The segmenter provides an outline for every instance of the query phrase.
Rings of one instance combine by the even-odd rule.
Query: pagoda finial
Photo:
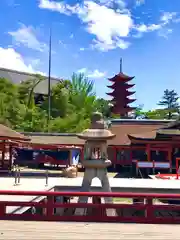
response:
[[[122,58],[120,58],[120,73],[122,73]]]

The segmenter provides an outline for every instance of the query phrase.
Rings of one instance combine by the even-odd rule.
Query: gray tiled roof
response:
[[[11,80],[13,83],[18,84],[23,81],[27,80],[34,77],[36,75],[34,74],[33,74],[22,72],[17,71],[9,69],[1,68],[0,69],[0,78],[5,78]],[[46,77],[47,79],[44,81],[38,84],[35,89],[35,93],[46,94],[48,93],[48,81],[48,77]],[[62,79],[58,79],[58,78],[51,77],[51,84],[52,86],[60,81],[62,81]]]

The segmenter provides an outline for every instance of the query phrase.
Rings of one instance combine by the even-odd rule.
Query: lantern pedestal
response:
[[[92,181],[93,179],[97,177],[100,181],[102,187],[101,190],[103,192],[111,192],[111,189],[108,176],[107,173],[107,169],[103,167],[99,168],[99,166],[98,164],[98,168],[86,168],[85,171],[81,189],[82,192],[90,192]],[[75,212],[76,215],[86,215],[87,211],[87,209],[85,209],[78,208]],[[83,196],[79,198],[78,202],[81,203],[87,203],[88,201],[88,197],[84,196]],[[105,197],[104,200],[105,203],[113,203],[113,201],[112,197]],[[107,210],[109,212],[110,212],[108,208]],[[90,159],[89,161],[91,161]],[[96,161],[97,163],[97,160]]]
[[[107,167],[111,165],[111,161],[108,159],[107,148],[107,140],[111,139],[116,136],[108,130],[104,121],[101,113],[96,112],[92,115],[91,122],[91,127],[85,130],[81,133],[76,135],[80,138],[86,140],[84,147],[84,158],[82,164],[85,168],[84,178],[83,179],[81,191],[84,192],[89,192],[92,184],[92,180],[97,177],[100,181],[102,187],[101,190],[103,192],[111,192],[111,189],[108,177],[107,171]],[[87,209],[77,208],[74,215],[87,215]],[[89,197],[83,196],[78,199],[78,203],[87,203]],[[112,203],[113,201],[112,196],[104,198],[105,203]],[[108,211],[111,209],[106,209],[106,213],[108,216],[113,214],[113,211]],[[96,197],[99,198],[99,203],[101,203],[101,197]]]

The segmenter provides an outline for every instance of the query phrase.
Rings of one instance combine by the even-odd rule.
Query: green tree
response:
[[[0,78],[0,93],[5,94],[4,96],[6,96],[6,102],[8,105],[8,102],[13,100],[13,99],[17,98],[18,90],[17,86],[14,84],[9,80],[4,78]]]
[[[15,101],[10,102],[7,107],[6,120],[10,123],[12,128],[18,130],[19,130],[19,125],[21,125],[21,123],[25,121],[26,110],[26,106],[25,105],[20,103],[17,97],[16,99],[13,100]]]
[[[3,78],[0,78],[0,121],[1,123],[9,126],[15,128],[17,123],[22,120],[23,120],[23,105],[22,107],[18,99],[18,90],[17,86],[7,79]]]
[[[146,119],[167,119],[168,111],[169,110],[163,109],[157,109],[149,111],[148,111],[144,113]]]
[[[91,81],[83,74],[75,74],[75,72],[72,76],[71,85],[69,95],[69,100],[72,107],[73,105],[73,110],[76,112],[84,112],[85,116],[84,115],[85,118],[90,117],[91,113],[95,110],[96,104],[96,96],[94,90],[94,85],[93,81]]]
[[[80,132],[84,129],[89,127],[90,121],[90,117],[93,111],[97,110],[102,112],[105,117],[109,117],[109,101],[102,99],[97,99],[94,89],[94,83],[82,74],[73,74],[71,81],[67,80],[58,83],[52,87],[51,94],[51,118],[49,126],[47,126],[47,121],[48,99],[44,97],[44,102],[37,105],[35,105],[34,98],[34,91],[39,83],[45,80],[45,78],[39,75],[35,75],[34,77],[23,82],[17,85],[6,79],[2,78],[0,80],[0,122],[11,127],[16,130],[21,131],[34,132],[32,131],[40,132],[49,130],[55,132]]]
[[[45,132],[47,129],[47,116],[45,111],[36,106],[32,109],[26,109],[24,117],[24,121],[18,123],[20,124],[16,127],[22,131],[27,132]]]
[[[70,110],[71,109],[69,101],[69,96],[70,80],[69,83],[66,79],[66,82],[59,82],[55,85],[52,87],[51,94],[51,114],[52,118],[61,117],[66,117]],[[46,97],[44,102],[41,107],[45,110],[48,111],[48,97]]]
[[[141,104],[142,105],[138,105],[134,111],[133,114],[133,118],[138,119],[142,119],[146,118],[146,113],[143,109],[143,105]]]
[[[98,98],[96,101],[95,106],[96,106],[96,110],[102,113],[105,118],[109,118],[111,116],[110,101],[108,100],[106,100],[102,98]]]
[[[74,113],[64,118],[62,118],[58,117],[52,120],[51,120],[49,128],[51,132],[55,132],[70,133],[75,133],[80,132],[89,127],[90,123],[90,118],[84,118],[84,114],[80,113]]]
[[[34,91],[37,86],[40,82],[45,81],[46,79],[45,77],[40,75],[41,74],[35,74],[34,77],[27,80],[21,82],[18,87],[18,95],[20,102],[24,104],[29,108],[33,108],[35,104],[34,103]]]
[[[178,101],[179,97],[176,91],[175,93],[175,90],[169,90],[167,88],[164,92],[164,94],[161,101],[157,104],[165,107],[163,108],[168,111],[167,117],[168,119],[172,119],[173,115],[173,113],[179,113],[179,105]]]

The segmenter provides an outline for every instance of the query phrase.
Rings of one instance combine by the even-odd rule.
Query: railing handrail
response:
[[[40,202],[31,201],[27,202],[22,199],[18,201],[12,197],[6,201],[0,200],[0,220],[17,220],[40,221],[78,221],[89,222],[87,221],[96,222],[128,222],[132,223],[171,224],[180,224],[180,217],[173,214],[173,210],[178,213],[180,210],[180,205],[175,205],[177,203],[165,205],[156,203],[153,199],[180,199],[180,194],[167,194],[145,193],[129,193],[97,192],[59,192],[37,191],[23,191],[1,190],[0,195],[22,195],[45,196],[45,198]],[[105,202],[100,203],[95,197],[109,197],[130,198],[134,200],[129,203],[117,202],[115,201]],[[71,196],[79,197],[80,201],[82,196],[92,197],[92,202],[71,202]],[[55,196],[61,196],[65,197],[62,202],[58,202]]]
[[[180,199],[180,194],[154,193],[135,193],[129,192],[125,193],[117,192],[77,192],[59,191],[55,192],[43,191],[31,191],[11,190],[0,190],[0,195],[11,195],[38,196],[73,196],[85,196],[94,197],[92,196],[99,197],[105,197],[124,198],[144,198],[149,199],[156,198],[163,199],[161,198],[170,199]]]

